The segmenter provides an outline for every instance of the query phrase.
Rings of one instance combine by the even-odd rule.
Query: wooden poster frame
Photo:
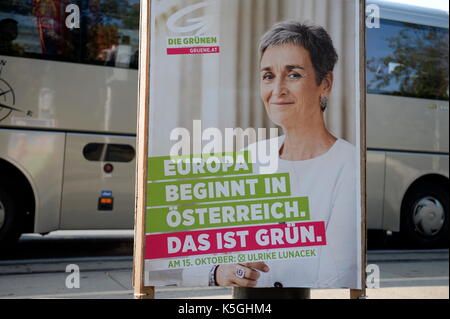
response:
[[[152,0],[141,0],[140,7],[140,32],[139,65],[137,128],[137,141],[136,145],[137,153],[136,176],[135,219],[133,265],[133,283],[135,299],[154,299],[155,295],[154,287],[144,285],[145,241],[145,223],[147,180],[148,143],[149,123],[150,87],[151,22],[151,6]],[[366,148],[366,105],[365,80],[365,0],[359,0],[359,66],[360,76],[359,80],[360,98],[360,149],[361,181],[361,284],[361,290],[350,289],[350,299],[366,299],[365,277],[367,241],[366,220]]]
[[[361,200],[360,204],[361,210],[361,284],[362,290],[350,289],[350,299],[367,299],[366,290],[365,271],[367,264],[367,208],[366,169],[367,158],[366,153],[366,47],[365,43],[366,25],[366,0],[359,0],[359,76],[360,112],[359,116],[360,120],[360,168],[360,188]]]
[[[138,102],[137,115],[137,141],[136,145],[137,153],[136,176],[135,218],[133,268],[133,277],[134,299],[154,299],[155,292],[153,287],[147,287],[144,285],[145,241],[145,221],[146,203],[147,181],[148,142],[149,122],[150,90],[150,58],[151,48],[150,44],[151,34],[151,0],[140,0],[140,25],[139,32],[140,36],[139,59]]]

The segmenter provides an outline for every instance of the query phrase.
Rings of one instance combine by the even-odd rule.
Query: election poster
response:
[[[160,0],[148,2],[148,25],[144,25],[150,33],[141,46],[141,73],[148,77],[148,87],[141,85],[140,97],[146,106],[147,117],[141,118],[138,139],[145,157],[138,173],[142,213],[135,220],[142,231],[135,249],[140,250],[141,266],[134,271],[142,272],[144,286],[204,287],[209,286],[339,288],[362,289],[362,267],[361,142],[360,2],[352,0]]]

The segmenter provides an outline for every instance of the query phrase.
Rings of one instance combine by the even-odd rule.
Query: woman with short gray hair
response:
[[[210,274],[210,284],[223,286],[260,287],[328,287],[357,288],[357,255],[355,249],[357,237],[356,216],[356,177],[356,158],[354,146],[347,142],[334,136],[326,127],[324,116],[333,85],[333,71],[339,57],[328,34],[323,27],[289,21],[275,24],[262,38],[260,44],[260,94],[269,118],[283,129],[284,135],[276,138],[279,148],[278,173],[290,173],[291,193],[293,197],[307,197],[309,203],[310,221],[323,222],[326,230],[326,238],[317,238],[317,242],[307,246],[309,257],[305,258],[281,259],[271,261],[220,265],[213,268]],[[268,141],[263,141],[250,146],[250,150],[260,144]]]

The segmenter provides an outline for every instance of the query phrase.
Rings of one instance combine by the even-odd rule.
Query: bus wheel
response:
[[[0,251],[6,250],[12,247],[14,243],[18,240],[21,234],[20,229],[20,212],[12,195],[6,190],[7,188],[0,184]]]
[[[402,213],[402,220],[401,231],[403,239],[407,245],[419,248],[435,248],[445,244],[448,245],[449,231],[448,222],[449,214],[448,210],[449,206],[449,194],[444,188],[432,183],[424,183],[410,192],[405,199],[405,203]]]

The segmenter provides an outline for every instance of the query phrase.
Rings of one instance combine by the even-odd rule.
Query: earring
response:
[[[323,113],[326,109],[328,105],[328,98],[326,97],[320,97],[320,106]]]

